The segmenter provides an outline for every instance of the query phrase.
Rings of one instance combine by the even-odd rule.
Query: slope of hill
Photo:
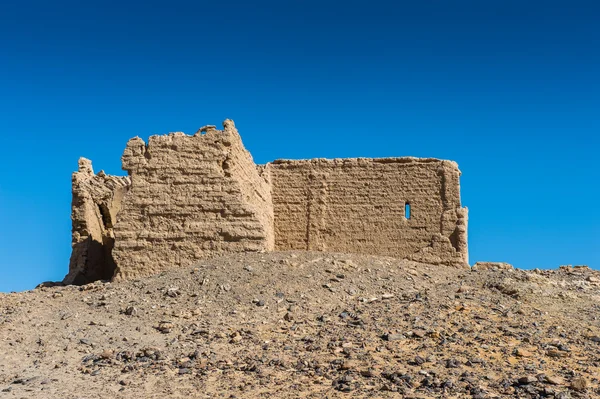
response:
[[[227,398],[284,397],[525,398],[599,397],[600,337],[600,273],[586,268],[564,268],[549,271],[495,270],[474,271],[434,266],[384,257],[308,252],[277,252],[261,254],[243,254],[208,260],[192,268],[174,270],[142,280],[113,283],[98,282],[84,286],[48,287],[22,293],[0,295],[0,398],[159,398],[172,397]]]

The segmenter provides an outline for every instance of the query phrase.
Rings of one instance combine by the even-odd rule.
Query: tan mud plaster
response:
[[[129,177],[116,177],[103,174],[94,175],[89,161],[82,159],[73,179],[73,251],[69,273],[64,282],[83,283],[100,278],[132,278],[156,273],[170,268],[188,266],[203,258],[227,253],[281,250],[319,250],[386,255],[430,263],[463,267],[468,265],[467,228],[467,209],[460,204],[459,170],[455,162],[414,158],[280,160],[264,165],[255,165],[232,121],[226,120],[221,131],[210,125],[202,127],[193,137],[179,132],[149,138],[148,143],[137,137],[128,141],[122,158],[123,169],[128,171]],[[409,218],[405,211],[409,205],[411,213]]]

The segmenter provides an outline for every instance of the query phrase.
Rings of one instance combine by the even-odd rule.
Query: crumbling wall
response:
[[[88,159],[80,158],[78,171],[73,173],[72,178],[72,252],[69,267],[69,272],[63,282],[67,284],[84,284],[98,280],[111,280],[116,266],[112,256],[114,240],[114,227],[117,215],[120,209],[122,200],[128,190],[130,182],[129,177],[119,177],[107,175],[102,171],[95,175],[93,171],[92,164]]]
[[[261,166],[255,165],[231,120],[225,120],[222,131],[207,125],[192,136],[181,133],[150,137],[147,144],[139,137],[130,139],[122,156],[123,168],[129,172],[129,177],[114,177],[101,173],[94,175],[90,161],[81,158],[78,172],[73,174],[73,249],[67,283],[81,284],[99,279],[140,277],[176,267],[188,266],[205,257],[231,252],[283,250],[311,250],[388,255],[427,263],[460,266],[468,265],[467,231],[468,216],[460,201],[460,172],[455,162],[415,158],[280,160]],[[411,210],[410,218],[406,213],[407,203]]]
[[[274,213],[275,245],[276,250],[321,250],[386,255],[411,259],[428,263],[464,266],[468,264],[467,233],[467,210],[460,205],[459,171],[456,163],[434,159],[400,158],[366,159],[350,159],[278,160],[266,166],[271,178]],[[405,214],[406,204],[410,204],[410,218]]]
[[[126,197],[115,228],[115,245],[113,255],[117,265],[115,278],[131,278],[150,274],[171,268],[190,265],[203,257],[230,252],[273,250],[274,246],[273,225],[273,211],[269,184],[259,172],[250,155],[245,149],[232,121],[226,120],[221,131],[212,126],[203,127],[192,137],[179,132],[161,136],[151,136],[147,144],[138,137],[129,141],[122,157],[123,169],[128,170],[132,183],[129,193]]]

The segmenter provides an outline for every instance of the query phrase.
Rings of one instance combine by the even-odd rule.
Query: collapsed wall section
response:
[[[244,148],[240,137],[232,121],[226,120],[222,132],[211,125],[201,129],[192,137],[179,132],[161,136],[151,136],[147,144],[138,137],[129,141],[122,157],[123,169],[127,170],[131,178],[131,188],[123,204],[115,230],[116,241],[113,254],[117,267],[115,278],[129,278],[152,274],[169,268],[187,266],[206,256],[232,252],[272,250],[274,246],[273,223],[273,212],[269,182],[261,176],[248,151]]]
[[[128,190],[131,180],[127,177],[119,177],[107,175],[102,171],[94,175],[91,161],[81,157],[78,170],[72,174],[72,252],[69,267],[69,272],[63,282],[67,284],[75,284],[79,285],[98,280],[111,280],[116,266],[112,256],[112,251],[114,243],[114,226],[122,201]]]
[[[316,250],[386,255],[430,263],[463,266],[468,265],[466,233],[467,213],[460,203],[459,172],[456,163],[434,159],[400,158],[365,159],[366,158],[349,159],[279,160],[267,165],[271,180],[274,212],[275,248],[279,250]]]

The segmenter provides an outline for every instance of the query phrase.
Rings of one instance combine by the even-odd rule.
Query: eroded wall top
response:
[[[192,136],[181,133],[150,137],[147,145],[140,137],[129,141],[122,157],[123,168],[129,172],[132,182],[129,194],[125,199],[115,230],[116,241],[113,255],[117,265],[116,278],[126,278],[155,273],[169,268],[189,265],[204,257],[229,252],[273,250],[273,219],[270,188],[266,180],[260,176],[251,156],[242,145],[241,139],[232,121],[228,120],[224,122],[224,130],[218,130],[213,126],[204,127]]]
[[[112,256],[112,250],[114,243],[114,228],[123,198],[126,194],[130,185],[130,177],[123,177],[111,176],[101,172],[94,174],[91,161],[80,157],[78,170],[72,174],[72,249],[68,274],[63,281],[67,284],[83,284],[98,280],[112,279],[116,266]]]

